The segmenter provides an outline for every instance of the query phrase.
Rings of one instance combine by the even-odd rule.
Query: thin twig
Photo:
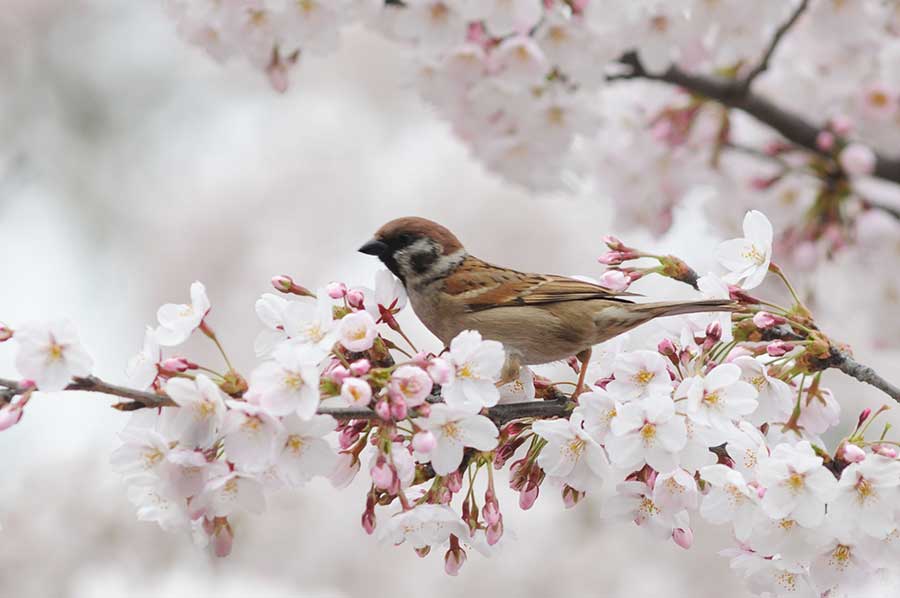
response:
[[[850,355],[845,351],[838,349],[832,349],[832,356],[829,362],[831,366],[860,381],[870,385],[882,391],[896,401],[900,403],[900,389],[883,378],[870,367],[859,363]]]
[[[779,44],[785,35],[799,19],[808,7],[809,0],[802,0],[788,19],[776,31],[765,52],[756,67],[751,70],[741,82],[745,90],[749,90],[755,79],[761,74],[767,70],[770,61]]]
[[[635,52],[628,52],[618,60],[631,71],[608,76],[608,80],[620,80],[643,79],[662,82],[678,86],[695,94],[717,102],[725,106],[742,111],[781,134],[785,139],[818,155],[831,159],[832,155],[818,147],[816,140],[823,127],[811,122],[745,87],[743,81],[688,73],[674,66],[661,73],[651,73],[646,70]],[[890,157],[876,152],[876,161],[873,176],[900,184],[900,157]],[[839,139],[837,146],[845,144],[847,140]]]
[[[95,392],[129,399],[130,400],[113,406],[121,411],[132,411],[144,408],[152,408],[176,406],[175,402],[167,396],[132,389],[108,383],[94,376],[76,378],[64,389],[68,391],[80,391]],[[486,416],[499,426],[512,420],[531,417],[548,418],[568,416],[569,404],[565,397],[554,400],[537,400],[496,405],[486,411]],[[355,420],[372,420],[378,417],[374,410],[364,407],[321,407],[317,413],[329,415],[340,421]],[[8,388],[19,386],[15,381],[0,379],[0,385]],[[440,395],[434,395],[428,398],[430,403],[442,402]]]

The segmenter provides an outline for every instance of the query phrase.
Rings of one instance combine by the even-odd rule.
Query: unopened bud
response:
[[[350,372],[347,368],[342,365],[338,364],[331,368],[327,376],[337,384],[340,385],[350,376]]]
[[[4,342],[12,338],[15,332],[5,324],[0,323],[0,342]]]
[[[714,343],[719,341],[722,337],[723,330],[720,322],[716,321],[709,324],[705,331],[706,339]]]
[[[366,533],[370,535],[373,533],[376,527],[376,520],[374,510],[366,510],[362,515],[361,520],[361,524]]]
[[[23,411],[20,404],[8,404],[0,408],[0,431],[6,430],[19,422],[22,419]]]
[[[768,344],[766,348],[768,355],[775,357],[779,357],[784,355],[793,349],[795,345],[780,340],[776,340]]]
[[[818,133],[815,141],[818,148],[825,152],[830,152],[835,146],[835,136],[832,132],[823,130]]]
[[[160,368],[168,372],[180,373],[189,370],[198,369],[198,365],[189,361],[186,357],[171,357],[166,359],[159,364]]]
[[[408,412],[408,408],[405,402],[401,401],[392,402],[390,406],[390,411],[391,417],[395,420],[402,420],[406,418]]]
[[[427,372],[434,382],[436,384],[443,385],[449,382],[453,375],[453,369],[449,362],[442,358],[437,357],[432,359],[430,364],[427,368]]]
[[[347,293],[347,287],[344,283],[340,282],[330,282],[326,287],[326,292],[330,298],[335,299],[340,299],[344,297]]]
[[[424,558],[429,554],[431,550],[431,546],[427,545],[426,546],[420,547],[414,549],[416,553],[420,558]]]
[[[584,492],[575,489],[568,485],[564,485],[562,492],[562,496],[565,508],[569,509],[575,506],[585,496]]]
[[[747,293],[745,290],[735,285],[729,285],[728,289],[729,291],[729,297],[731,300],[746,304],[756,305],[760,304],[760,300]]]
[[[234,536],[233,531],[227,519],[218,517],[215,519],[214,530],[211,537],[214,554],[220,558],[228,556],[232,550]]]
[[[352,427],[345,427],[340,433],[338,437],[339,445],[342,450],[346,450],[355,444],[358,440],[360,436],[359,431]]]
[[[846,443],[844,445],[840,455],[843,460],[849,463],[857,463],[863,461],[866,457],[865,451],[860,447],[854,444]]]
[[[603,241],[611,251],[629,251],[630,249],[620,240],[616,237],[612,236],[604,236]]]
[[[677,357],[677,348],[674,342],[671,339],[667,338],[659,342],[657,348],[658,352],[663,355],[670,358]]]
[[[463,484],[463,479],[461,473],[458,471],[454,471],[445,477],[447,487],[451,492],[455,493],[459,492],[462,488]]]
[[[486,540],[488,545],[493,546],[500,540],[503,534],[503,527],[502,516],[495,524],[489,525],[485,531]]]
[[[356,290],[351,290],[347,292],[346,297],[348,304],[352,307],[356,309],[362,309],[364,305],[364,295],[362,291]]]
[[[391,409],[390,405],[387,400],[382,399],[377,402],[375,406],[375,411],[379,418],[383,420],[387,421],[391,419]]]
[[[349,371],[354,376],[364,376],[369,372],[371,368],[371,364],[368,359],[359,359],[350,364]]]
[[[786,319],[780,316],[763,311],[759,311],[753,316],[752,320],[755,326],[760,329],[766,329],[786,323]]]
[[[466,553],[458,544],[454,547],[451,543],[451,547],[445,555],[445,572],[449,575],[456,576],[466,560]]]
[[[864,408],[861,412],[858,418],[857,429],[870,417],[871,413],[871,408]]]
[[[531,508],[539,496],[539,486],[528,482],[520,492],[519,497],[519,505],[522,510],[527,510]]]
[[[839,136],[844,137],[850,134],[853,129],[853,122],[847,115],[838,115],[831,118],[829,122],[832,131]]]
[[[673,530],[672,537],[673,541],[680,547],[684,549],[690,549],[693,542],[693,534],[691,528],[677,528]]]
[[[434,449],[436,445],[436,439],[433,433],[429,430],[424,430],[415,434],[412,439],[412,447],[416,452],[424,454],[430,454]]]
[[[426,418],[430,416],[431,410],[431,406],[427,402],[421,404],[416,407],[416,411],[419,417],[424,417]]]
[[[283,293],[292,294],[303,296],[315,297],[315,294],[304,287],[296,284],[290,276],[284,275],[273,276],[271,280],[272,286],[277,290]]]
[[[375,465],[370,470],[370,474],[374,486],[379,489],[386,490],[390,487],[394,479],[395,475],[392,469],[382,457],[377,460]]]
[[[890,459],[894,459],[897,457],[898,453],[897,449],[891,446],[883,444],[872,445],[873,452],[879,455],[886,457]]]
[[[619,292],[627,290],[631,283],[631,279],[626,273],[621,270],[615,269],[609,269],[600,276],[599,281],[602,286],[615,292]]]

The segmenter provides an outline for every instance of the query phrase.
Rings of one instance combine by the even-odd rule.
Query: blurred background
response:
[[[96,0],[4,0],[0,18],[0,318],[11,325],[38,318],[71,317],[95,360],[95,374],[122,383],[126,360],[140,349],[145,324],[153,323],[160,303],[186,301],[192,280],[205,282],[214,308],[209,318],[239,369],[247,372],[255,365],[251,341],[260,328],[252,307],[273,274],[286,273],[310,288],[335,280],[370,286],[377,264],[354,250],[384,221],[402,215],[422,215],[445,223],[479,256],[521,269],[598,276],[603,234],[615,233],[609,201],[585,194],[532,195],[487,174],[409,86],[410,66],[399,48],[362,31],[350,30],[338,55],[304,62],[286,95],[274,94],[260,74],[240,60],[221,67],[180,39],[156,2],[130,3]],[[337,596],[456,595],[579,596],[745,596],[742,583],[715,552],[726,532],[698,525],[690,552],[652,539],[641,530],[600,520],[600,499],[591,497],[569,512],[550,487],[530,512],[519,512],[513,495],[501,496],[507,527],[515,536],[493,560],[472,553],[458,578],[446,577],[438,550],[422,562],[408,547],[381,546],[359,527],[364,488],[337,491],[321,480],[298,492],[276,496],[263,516],[238,518],[234,553],[225,560],[212,559],[186,538],[137,521],[122,484],[107,462],[127,417],[108,408],[111,400],[96,394],[38,394],[21,424],[0,435],[3,470],[0,487],[0,596],[18,597]],[[629,232],[629,243],[680,255],[702,272],[714,268],[710,253],[718,239],[709,233],[697,201],[678,209],[673,229],[661,240]],[[858,358],[893,377],[898,353],[872,347],[847,327],[854,314],[844,312],[822,323],[856,345]],[[883,404],[880,394],[831,372],[825,378],[841,401],[847,423],[864,407]],[[677,285],[645,280],[635,290],[669,298],[686,294]],[[400,319],[417,344],[438,346],[407,309]],[[0,345],[0,376],[14,373],[12,347]],[[218,357],[195,338],[184,350],[210,362]]]

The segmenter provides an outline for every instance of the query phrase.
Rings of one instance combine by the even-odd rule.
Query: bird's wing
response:
[[[469,311],[476,311],[498,307],[549,304],[558,302],[599,299],[629,303],[623,296],[636,295],[628,292],[615,292],[596,284],[556,275],[529,274],[495,266],[470,256],[447,278],[442,291],[456,298]]]

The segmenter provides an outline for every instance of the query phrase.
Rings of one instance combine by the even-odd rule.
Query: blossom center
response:
[[[148,469],[151,468],[160,462],[163,458],[162,452],[158,449],[153,449],[144,453],[143,454],[144,467]]]
[[[474,378],[474,373],[470,364],[467,363],[457,370],[457,377],[462,378]]]
[[[645,445],[649,445],[655,440],[657,433],[656,426],[651,423],[647,423],[640,429],[640,434],[643,440]]]
[[[50,346],[48,352],[48,357],[50,362],[61,360],[63,356],[63,347],[54,341]]]
[[[868,98],[870,104],[878,108],[882,108],[888,105],[889,101],[887,94],[880,90],[876,90],[869,93]]]
[[[741,254],[744,258],[752,262],[756,265],[762,265],[765,261],[765,257],[763,253],[759,249],[756,245],[752,244],[751,243],[750,247],[745,249]]]
[[[794,528],[796,524],[795,520],[789,519],[783,519],[778,522],[778,526],[785,531],[789,531]]]
[[[237,493],[238,489],[238,483],[236,478],[232,478],[225,483],[223,489],[226,494],[233,495]]]
[[[429,10],[430,16],[432,20],[441,22],[446,21],[449,14],[449,10],[445,4],[441,2],[439,2],[432,5]]]
[[[828,562],[835,567],[842,570],[848,567],[851,555],[851,548],[842,544],[838,544],[832,552]]]
[[[199,419],[204,420],[209,418],[216,412],[216,408],[214,403],[207,399],[203,399],[198,405],[197,410]]]
[[[711,407],[715,407],[719,405],[720,401],[720,393],[721,392],[717,391],[710,392],[704,393],[703,402]]]
[[[446,422],[441,428],[443,435],[447,438],[455,440],[460,440],[461,434],[456,422]]]
[[[861,504],[874,495],[874,489],[870,481],[861,477],[858,481],[855,487],[857,492],[857,499]]]
[[[295,434],[291,434],[288,438],[286,442],[286,447],[292,452],[296,455],[299,455],[302,451],[304,444],[303,438],[300,436]]]
[[[574,461],[580,458],[586,446],[586,442],[582,439],[577,437],[567,443],[564,450],[568,459]]]
[[[640,370],[640,371],[633,375],[632,380],[636,383],[642,386],[648,385],[655,377],[655,373],[649,371],[645,369]]]
[[[789,476],[786,482],[791,491],[795,493],[798,493],[802,491],[805,485],[805,479],[804,475],[796,472],[792,472]]]
[[[245,419],[242,425],[243,428],[247,430],[252,432],[256,432],[260,430],[262,425],[262,422],[260,418],[255,416],[250,416]]]
[[[289,372],[285,377],[283,382],[285,387],[291,390],[295,391],[299,389],[303,386],[304,382],[303,378],[299,373],[295,372]]]
[[[645,496],[641,500],[638,510],[639,513],[646,516],[653,516],[659,513],[659,509],[651,499]]]
[[[759,391],[761,390],[763,386],[766,382],[766,378],[763,376],[756,376],[748,381]]]

